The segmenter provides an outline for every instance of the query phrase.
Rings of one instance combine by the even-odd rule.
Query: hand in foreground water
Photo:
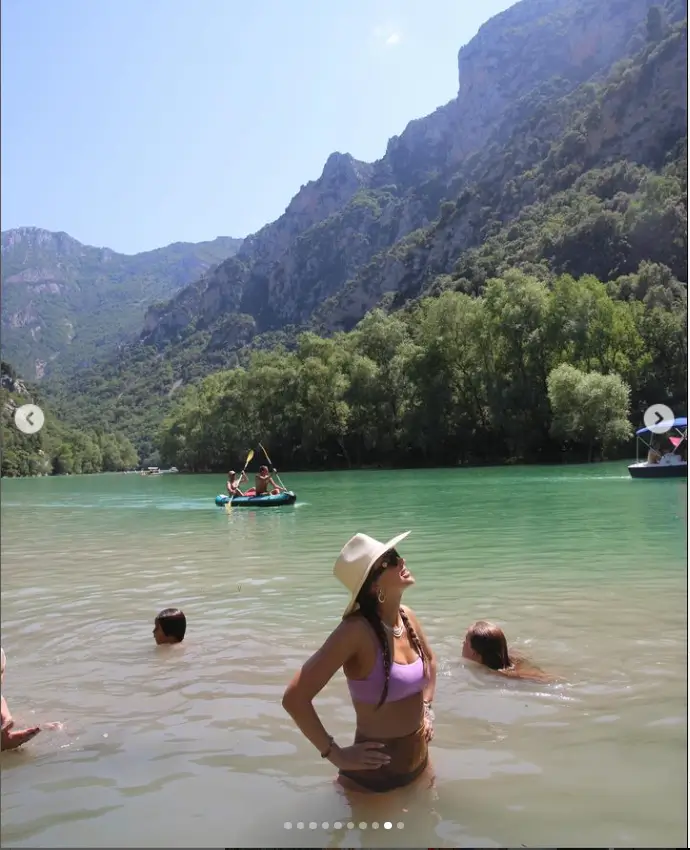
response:
[[[1,744],[0,749],[5,750],[9,750],[16,749],[34,738],[41,730],[41,726],[36,726],[21,730],[14,730],[14,721],[11,721],[2,728]]]

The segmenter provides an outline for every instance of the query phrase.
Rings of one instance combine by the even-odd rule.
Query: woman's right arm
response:
[[[374,770],[389,762],[391,757],[379,751],[384,747],[382,743],[367,741],[344,748],[339,747],[324,727],[313,706],[313,700],[341,667],[355,655],[362,636],[362,623],[355,620],[346,620],[340,624],[323,645],[305,664],[288,686],[283,697],[282,704],[304,735],[317,749],[323,757],[340,769],[359,770]]]
[[[344,621],[336,628],[323,645],[304,665],[291,681],[283,696],[282,705],[305,736],[321,754],[336,749],[331,737],[322,724],[313,706],[313,700],[332,678],[356,652],[358,634],[357,623],[352,621]]]
[[[390,757],[381,751],[384,745],[375,741],[367,741],[347,747],[339,747],[328,733],[315,710],[312,701],[347,661],[355,655],[362,639],[362,622],[358,620],[344,620],[331,635],[321,649],[312,656],[287,687],[283,699],[283,707],[296,723],[305,738],[313,744],[323,757],[342,770],[375,770],[390,762]]]
[[[14,749],[29,741],[40,732],[40,727],[37,726],[22,730],[14,730],[14,722],[4,697],[2,697],[1,714],[1,721],[2,725],[1,732],[0,749],[4,751]]]

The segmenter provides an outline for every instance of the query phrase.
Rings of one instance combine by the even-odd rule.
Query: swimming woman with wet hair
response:
[[[382,792],[409,785],[424,773],[428,764],[428,742],[433,738],[433,713],[431,709],[436,683],[436,659],[413,611],[400,603],[402,594],[416,582],[396,548],[408,532],[382,543],[364,534],[357,534],[345,545],[334,567],[334,575],[352,594],[340,624],[291,681],[283,697],[283,706],[306,737],[322,755],[339,769],[338,782],[350,790]],[[313,706],[314,698],[342,667],[345,674],[356,716],[356,738],[351,746],[340,747],[324,727]]]
[[[553,678],[529,664],[525,659],[515,653],[510,653],[505,635],[500,627],[488,621],[481,620],[474,623],[466,632],[462,650],[462,657],[482,665],[498,673],[515,678],[530,679],[541,681],[549,681]]]

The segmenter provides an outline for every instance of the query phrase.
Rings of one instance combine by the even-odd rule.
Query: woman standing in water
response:
[[[364,534],[357,534],[346,543],[335,564],[334,575],[352,593],[342,621],[321,647],[305,664],[286,689],[282,704],[305,736],[321,754],[339,769],[339,783],[352,790],[383,792],[409,785],[424,773],[428,764],[428,742],[433,738],[433,713],[431,709],[436,684],[436,660],[414,613],[401,604],[402,595],[415,581],[395,547],[411,532],[405,532],[384,544]],[[356,716],[355,744],[341,748],[326,731],[313,706],[314,699],[341,667],[345,673]]]

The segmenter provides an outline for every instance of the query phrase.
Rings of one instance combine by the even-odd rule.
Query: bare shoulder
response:
[[[284,700],[290,701],[299,698],[311,700],[322,690],[340,668],[347,664],[360,654],[362,643],[360,635],[363,633],[359,624],[345,620],[340,622],[323,643],[303,665],[287,687]]]
[[[417,616],[412,609],[406,606],[401,606],[402,610],[407,617],[412,627],[415,631],[423,646],[428,655],[433,657],[434,653],[431,645],[423,629]]]
[[[319,653],[330,652],[336,652],[341,655],[344,651],[349,656],[358,652],[366,635],[366,631],[367,625],[362,618],[353,616],[342,620],[328,636],[318,651]]]
[[[418,617],[412,609],[405,605],[401,605],[400,607],[415,628],[415,629],[419,629],[420,625]]]
[[[339,638],[349,641],[356,645],[360,645],[362,640],[368,639],[371,628],[365,618],[355,614],[347,617],[343,620],[333,633],[333,635],[338,634]]]

